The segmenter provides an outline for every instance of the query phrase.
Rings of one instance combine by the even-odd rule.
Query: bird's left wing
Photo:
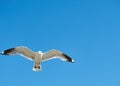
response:
[[[74,62],[74,60],[72,58],[60,51],[56,50],[52,49],[54,50],[51,50],[43,54],[42,58],[43,62],[45,60],[53,59],[54,58],[58,58],[62,60],[70,62]]]

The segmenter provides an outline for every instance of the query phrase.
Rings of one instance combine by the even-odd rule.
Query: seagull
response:
[[[35,52],[29,49],[28,47],[24,46],[17,46],[19,47],[11,48],[7,49],[0,53],[2,55],[9,55],[7,56],[18,54],[24,57],[29,60],[34,61],[33,71],[40,71],[41,70],[41,66],[40,63],[44,61],[56,58],[60,58],[58,59],[68,62],[72,62],[73,64],[74,60],[73,59],[64,53],[60,51],[55,49],[49,50],[49,51],[44,53],[41,51]]]

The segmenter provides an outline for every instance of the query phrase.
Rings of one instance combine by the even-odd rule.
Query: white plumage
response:
[[[25,57],[30,60],[34,61],[34,64],[33,71],[40,71],[41,69],[41,67],[40,62],[51,59],[56,58],[58,58],[64,61],[73,62],[74,62],[74,60],[62,52],[54,49],[49,51],[45,53],[40,52],[42,51],[34,52],[26,47],[24,46],[18,46],[20,47],[12,48],[8,49],[3,51],[1,54],[3,55],[7,55],[18,54]]]

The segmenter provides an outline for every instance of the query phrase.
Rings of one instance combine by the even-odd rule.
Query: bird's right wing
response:
[[[5,50],[1,53],[4,55],[8,55],[15,54],[19,54],[25,57],[30,60],[34,60],[35,54],[36,53],[32,51],[26,47],[22,46],[14,48],[12,48]]]

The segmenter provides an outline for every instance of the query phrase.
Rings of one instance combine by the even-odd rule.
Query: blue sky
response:
[[[0,56],[0,85],[3,86],[36,86],[34,85],[41,86],[78,86],[120,86],[119,80],[120,80],[120,38],[120,0],[2,0],[0,3],[0,51],[2,51],[5,49],[22,45],[27,46],[34,51],[43,50],[41,51],[45,52],[51,49],[56,49],[60,50],[64,52],[73,58],[77,62],[73,63],[69,63],[63,62],[57,59],[48,61],[41,64],[42,66],[42,72],[32,72],[33,62],[25,59],[17,55],[9,57],[7,56]]]

